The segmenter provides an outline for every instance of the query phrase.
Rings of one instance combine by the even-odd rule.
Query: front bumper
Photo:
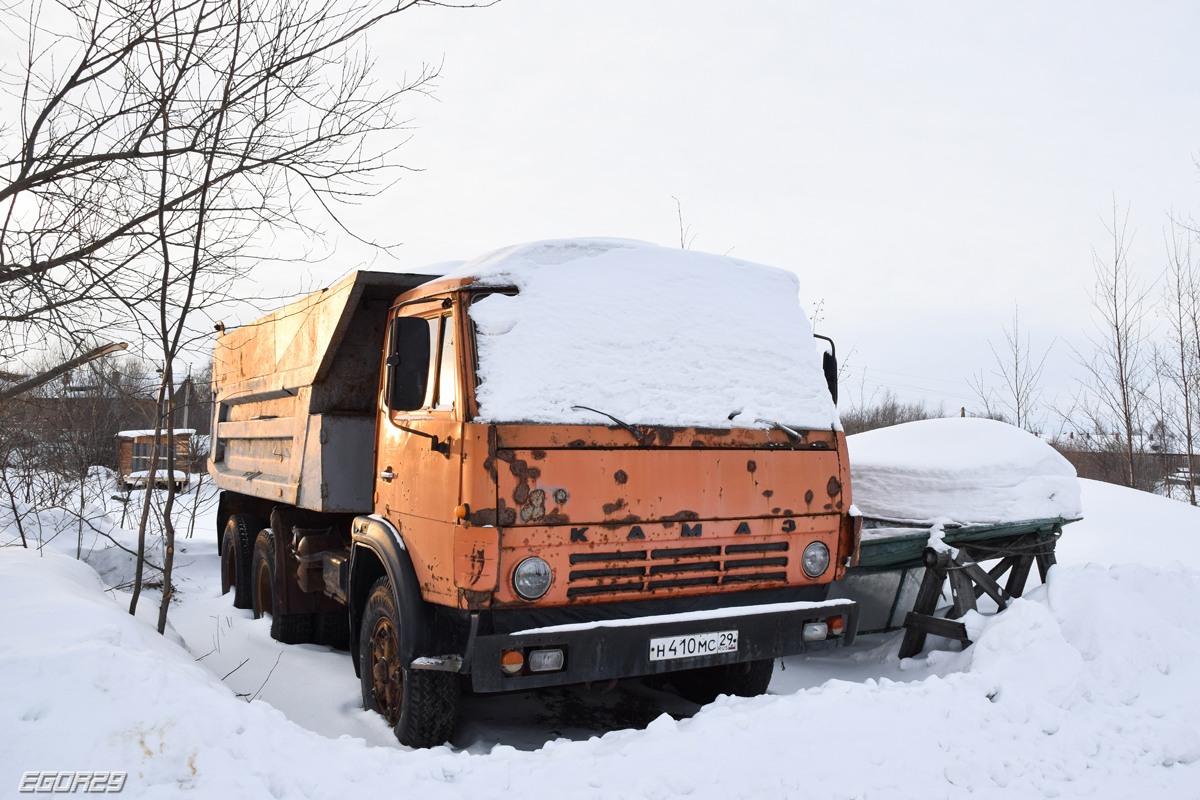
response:
[[[818,602],[793,602],[550,626],[511,633],[478,636],[472,641],[463,671],[469,671],[474,692],[501,692],[650,675],[702,667],[766,659],[817,651],[852,643],[857,629],[858,607],[854,601],[841,599]],[[738,630],[738,648],[736,652],[654,661],[650,660],[649,643],[652,638],[684,636],[724,630]],[[503,651],[560,648],[566,656],[561,671],[506,676],[500,666]],[[843,635],[813,642],[804,642],[803,629],[805,622],[820,622],[840,615],[846,624]]]

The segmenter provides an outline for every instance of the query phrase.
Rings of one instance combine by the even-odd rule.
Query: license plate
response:
[[[736,652],[738,648],[738,630],[728,630],[673,637],[653,638],[649,644],[649,661],[658,661]]]

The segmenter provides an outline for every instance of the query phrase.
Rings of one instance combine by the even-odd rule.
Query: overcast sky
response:
[[[371,39],[381,79],[398,79],[426,62],[443,63],[436,95],[407,103],[414,127],[401,159],[421,171],[348,217],[357,233],[402,244],[391,257],[374,256],[373,268],[412,269],[525,241],[585,235],[619,236],[678,246],[677,196],[696,248],[795,270],[808,308],[824,300],[818,331],[834,336],[851,369],[851,396],[891,385],[902,398],[927,397],[953,408],[976,405],[965,378],[990,364],[989,340],[997,344],[1017,302],[1036,349],[1054,344],[1045,374],[1049,394],[1067,398],[1076,374],[1069,346],[1086,347],[1092,248],[1112,248],[1101,219],[1129,205],[1135,265],[1152,281],[1164,265],[1163,229],[1169,212],[1200,213],[1195,157],[1200,150],[1200,5],[1185,3],[858,3],[503,0],[487,10],[415,10]],[[321,285],[372,257],[342,236],[335,259],[312,270],[310,280]]]

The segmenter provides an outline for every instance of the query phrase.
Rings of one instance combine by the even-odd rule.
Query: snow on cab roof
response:
[[[917,522],[1000,523],[1047,519],[1076,519],[1082,517],[1081,492],[1073,465],[1044,440],[1011,425],[989,419],[956,417],[918,421],[864,432],[847,437],[854,505],[869,517]]]
[[[500,249],[463,264],[446,278],[475,278],[478,286],[516,286],[517,296],[493,295],[477,300],[469,311],[477,330],[480,384],[477,393],[479,421],[611,425],[607,418],[572,406],[588,406],[633,424],[730,428],[765,428],[768,420],[801,429],[841,428],[824,379],[810,326],[798,298],[799,281],[793,273],[733,258],[621,239],[593,238],[542,241]]]

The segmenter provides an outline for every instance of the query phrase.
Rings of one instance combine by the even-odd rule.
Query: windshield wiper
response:
[[[776,421],[758,418],[755,422],[768,424],[773,428],[783,431],[791,438],[798,443],[802,441],[804,437],[795,430]]]
[[[612,415],[602,411],[587,406],[574,405],[571,409],[587,410],[601,415],[608,418],[614,422],[619,426],[627,430],[634,435],[635,439],[640,443],[646,434]]]

